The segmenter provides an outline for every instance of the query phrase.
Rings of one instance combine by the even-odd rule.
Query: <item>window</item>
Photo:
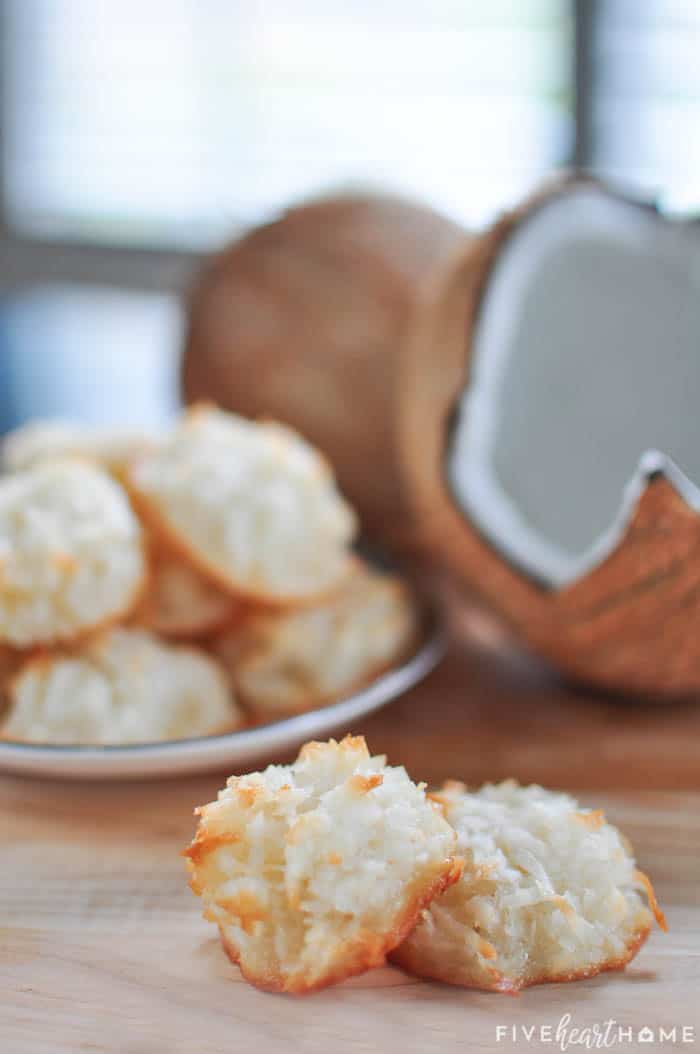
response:
[[[700,204],[700,5],[690,0],[295,0],[0,0],[0,294],[21,287],[0,309],[0,422],[51,409],[51,393],[60,392],[71,413],[90,396],[90,415],[149,418],[155,402],[167,412],[175,397],[174,354],[181,318],[174,298],[203,252],[299,198],[342,187],[382,186],[419,197],[469,225],[481,225],[525,195],[552,170],[575,161],[678,208]],[[94,345],[109,392],[121,392],[120,401],[95,396],[96,377],[86,368]],[[32,384],[34,365],[55,378],[39,393]],[[74,363],[70,392],[61,361]],[[136,395],[136,379],[158,395]]]
[[[49,418],[57,416],[101,425],[158,426],[174,414],[178,401],[178,348],[181,340],[180,315],[175,298],[163,293],[128,291],[99,287],[57,283],[29,287],[0,302],[0,433],[30,418]]]
[[[101,246],[197,253],[303,196],[337,187],[382,185],[416,195],[471,225],[481,223],[522,196],[549,171],[574,159],[626,183],[662,195],[678,205],[697,204],[700,166],[700,138],[695,132],[700,114],[700,9],[694,0],[439,0],[206,0],[0,0],[2,19],[2,186],[0,218],[14,249],[57,241],[89,250]],[[96,257],[63,252],[65,277],[123,279],[129,285],[177,286],[179,268],[153,271],[151,255],[140,269],[132,253],[113,271]],[[53,276],[56,264],[49,250],[32,261]]]
[[[524,194],[544,173],[569,157],[572,140],[571,10],[567,0],[435,0],[429,4],[395,0],[183,0],[5,0],[5,214],[13,229],[24,233],[135,245],[207,246],[239,224],[255,221],[306,195],[339,186],[380,185],[419,196],[469,223],[480,222]]]
[[[700,203],[700,5],[694,0],[608,0],[596,4],[590,84],[592,112],[591,161],[596,169],[624,184],[647,191],[673,209],[696,208]]]

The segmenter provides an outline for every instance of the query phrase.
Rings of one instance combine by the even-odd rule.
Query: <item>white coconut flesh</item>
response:
[[[483,536],[510,561],[543,584],[559,586],[572,582],[599,563],[617,545],[649,475],[662,470],[692,507],[700,509],[700,292],[700,226],[663,220],[650,209],[622,201],[594,187],[579,187],[551,199],[528,214],[501,249],[481,303],[473,343],[469,383],[459,401],[447,449],[447,476],[454,499]]]

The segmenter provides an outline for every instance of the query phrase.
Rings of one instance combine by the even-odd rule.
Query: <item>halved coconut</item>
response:
[[[406,355],[399,423],[404,472],[434,550],[499,608],[535,647],[571,673],[612,687],[664,694],[688,694],[700,688],[700,653],[696,623],[700,612],[700,517],[700,438],[696,409],[700,396],[700,229],[693,224],[667,221],[652,208],[627,201],[592,181],[573,179],[547,191],[474,242],[437,277],[418,314]]]
[[[447,439],[446,466],[451,489],[458,504],[494,545],[530,575],[549,584],[566,585],[596,565],[619,541],[650,471],[666,470],[685,499],[698,508],[700,492],[673,462],[700,482],[700,434],[696,415],[700,393],[700,235],[691,225],[668,225],[650,210],[616,199],[596,186],[583,184],[548,199],[521,220],[502,247],[482,297],[472,344],[469,385],[458,397],[452,433]]]

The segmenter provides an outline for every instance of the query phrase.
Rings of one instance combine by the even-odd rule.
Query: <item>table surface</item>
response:
[[[188,890],[179,851],[192,836],[192,807],[213,797],[225,774],[167,781],[124,784],[66,784],[0,777],[0,1051],[9,1053],[103,1051],[139,1054],[202,1054],[255,1048],[258,1052],[413,1051],[561,1049],[538,1031],[570,1014],[569,1029],[614,1021],[634,1029],[632,1044],[623,1032],[619,1045],[636,1049],[638,1028],[652,1027],[656,1043],[641,1049],[672,1049],[671,1039],[660,1041],[658,1029],[676,1030],[676,1049],[700,1049],[700,707],[638,705],[564,687],[534,663],[505,645],[501,633],[481,611],[467,610],[460,615],[462,636],[441,668],[418,689],[362,724],[371,748],[406,764],[412,776],[434,782],[455,775],[474,783],[508,775],[580,791],[584,804],[605,809],[633,840],[640,865],[652,875],[669,920],[669,935],[656,931],[628,971],[568,985],[544,986],[512,998],[420,982],[388,966],[307,998],[267,995],[247,986],[222,953],[213,927],[201,920],[198,903]]]

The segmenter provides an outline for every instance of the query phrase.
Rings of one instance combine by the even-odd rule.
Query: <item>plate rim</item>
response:
[[[100,779],[130,778],[134,779],[163,778],[180,773],[203,771],[225,765],[227,753],[235,765],[237,755],[251,758],[280,750],[369,714],[396,699],[426,677],[441,662],[447,647],[447,632],[435,604],[415,595],[414,600],[419,613],[420,632],[418,641],[406,658],[389,668],[358,690],[326,706],[250,728],[204,736],[150,743],[90,745],[42,744],[20,741],[0,740],[0,773],[51,778]],[[153,770],[139,768],[146,762],[155,763]]]

